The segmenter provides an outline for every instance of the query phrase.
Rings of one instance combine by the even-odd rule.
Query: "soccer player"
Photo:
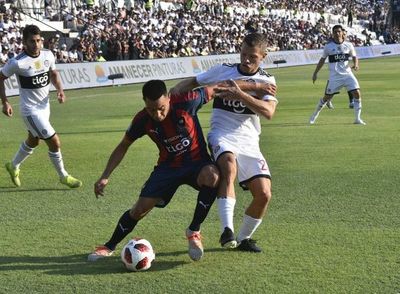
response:
[[[275,78],[259,67],[267,54],[267,37],[259,33],[251,33],[244,38],[241,48],[239,64],[225,64],[217,65],[207,71],[195,77],[184,80],[176,85],[171,93],[178,93],[203,85],[211,84],[228,79],[256,81],[266,89],[269,94],[260,95],[254,92],[245,92],[236,86],[231,87],[232,95],[237,100],[227,99],[214,99],[210,131],[208,135],[208,141],[214,157],[221,172],[221,176],[218,194],[218,210],[221,222],[221,228],[220,245],[225,248],[235,248],[239,250],[251,252],[261,252],[262,250],[251,237],[259,226],[266,213],[271,197],[271,175],[267,162],[260,150],[259,139],[261,128],[259,116],[269,119],[273,117],[278,102],[275,96],[276,91]],[[237,174],[241,188],[251,191],[253,198],[250,204],[246,209],[239,233],[235,239],[233,222],[236,199],[234,183]]]
[[[191,259],[196,261],[201,259],[203,255],[203,246],[201,241],[200,226],[205,219],[216,197],[216,189],[219,178],[219,172],[208,153],[202,130],[197,115],[198,110],[211,99],[212,92],[205,88],[169,98],[165,83],[160,80],[150,80],[143,86],[142,93],[146,107],[135,115],[123,138],[112,153],[104,171],[94,187],[96,197],[103,196],[105,188],[113,171],[117,167],[132,144],[142,136],[147,135],[152,139],[159,149],[159,157],[157,165],[144,185],[138,199],[131,209],[125,212],[120,218],[113,234],[108,242],[101,246],[96,247],[95,251],[87,257],[89,261],[95,261],[101,258],[112,255],[118,243],[122,241],[134,228],[140,220],[156,206],[163,208],[169,203],[179,186],[187,184],[199,191],[193,219],[186,231],[186,236],[189,242],[189,255]]]
[[[352,94],[348,90],[347,94],[348,93],[349,104],[349,108],[352,109],[354,108],[354,103]],[[332,102],[332,99],[331,99],[327,101],[326,105],[328,109],[334,109],[334,106]],[[347,32],[343,27],[343,40],[346,40]]]
[[[42,41],[40,29],[34,25],[27,25],[23,31],[23,37],[24,51],[14,58],[9,60],[5,66],[0,70],[0,96],[2,103],[2,110],[5,115],[9,117],[13,116],[13,109],[8,100],[6,94],[4,80],[15,74],[17,78],[20,89],[20,111],[24,122],[28,131],[28,137],[20,146],[12,161],[5,164],[5,166],[15,186],[19,187],[21,184],[19,176],[20,170],[20,166],[25,159],[31,155],[40,142],[40,139],[45,141],[48,146],[48,155],[58,174],[61,183],[71,188],[77,188],[83,185],[81,181],[73,177],[65,170],[62,155],[60,149],[61,144],[59,137],[52,126],[49,120],[50,115],[49,92],[51,82],[57,90],[57,95],[59,103],[64,103],[66,99],[60,77],[55,66],[54,55],[48,50],[42,49]]]
[[[361,118],[361,94],[359,88],[359,84],[351,69],[348,64],[349,57],[352,57],[353,65],[353,69],[357,71],[359,67],[359,64],[354,47],[350,42],[344,40],[344,30],[341,25],[335,25],[332,29],[332,40],[325,45],[322,57],[318,63],[312,77],[313,83],[317,80],[317,74],[324,64],[327,57],[329,57],[329,78],[324,97],[320,99],[314,112],[310,118],[309,123],[314,124],[318,116],[323,108],[342,87],[346,87],[347,90],[351,95],[353,99],[353,104],[355,115],[355,119],[354,124],[364,125],[366,124]]]

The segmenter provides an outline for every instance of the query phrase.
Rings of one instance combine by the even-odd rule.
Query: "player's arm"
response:
[[[104,187],[108,184],[108,180],[114,170],[120,163],[124,157],[127,151],[133,142],[126,134],[120,142],[116,147],[112,153],[104,170],[101,176],[94,186],[94,192],[97,198],[104,195]]]
[[[187,92],[191,90],[200,86],[200,85],[197,81],[196,77],[192,77],[183,80],[178,83],[172,88],[170,90],[170,94],[173,95],[177,95],[182,93]]]
[[[261,99],[258,99],[243,91],[239,86],[236,81],[232,80],[228,82],[229,86],[224,86],[218,85],[218,87],[214,88],[214,96],[215,98],[231,100],[240,100],[250,109],[257,114],[266,118],[267,119],[271,119],[275,113],[277,101],[275,100],[270,100],[266,101]]]
[[[60,76],[57,70],[53,69],[50,69],[50,78],[52,83],[56,89],[57,91],[57,98],[59,102],[60,103],[64,103],[66,99],[63,88]]]
[[[352,68],[356,71],[358,71],[359,67],[359,62],[357,56],[352,56],[353,65]]]
[[[4,80],[8,78],[0,71],[0,97],[2,104],[2,111],[6,116],[11,117],[13,114],[13,110],[11,105],[10,104],[6,95]]]
[[[319,71],[323,66],[325,62],[326,58],[327,57],[322,57],[319,61],[316,67],[312,77],[313,82],[314,84],[317,79],[317,75]]]
[[[235,80],[236,83],[242,91],[248,92],[252,91],[256,93],[258,97],[262,97],[266,95],[276,96],[277,88],[277,86],[273,84],[268,83],[250,82],[243,80]]]

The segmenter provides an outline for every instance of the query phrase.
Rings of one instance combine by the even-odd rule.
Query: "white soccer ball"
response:
[[[148,270],[151,266],[152,261],[156,258],[152,247],[149,241],[141,238],[133,238],[124,246],[121,252],[121,259],[126,268],[130,271],[143,271]]]

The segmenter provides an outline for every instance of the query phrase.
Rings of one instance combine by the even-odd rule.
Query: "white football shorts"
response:
[[[219,156],[226,152],[230,152],[234,154],[236,158],[237,163],[238,175],[237,175],[240,185],[243,189],[247,189],[246,182],[254,178],[261,177],[266,177],[270,179],[271,175],[269,167],[264,157],[259,149],[258,144],[250,146],[243,142],[239,145],[238,142],[233,142],[221,136],[214,136],[209,134],[208,139],[209,146],[211,150],[213,158],[217,160]]]
[[[26,116],[22,116],[24,122],[28,130],[32,135],[41,139],[47,139],[51,137],[56,133],[49,120],[50,116],[50,112],[48,108],[43,110],[37,111],[33,114]]]
[[[339,93],[341,88],[344,87],[346,88],[348,92],[353,90],[360,89],[359,84],[355,76],[351,73],[350,74],[341,76],[339,78],[338,76],[332,77],[329,78],[326,88],[325,93],[330,95]]]

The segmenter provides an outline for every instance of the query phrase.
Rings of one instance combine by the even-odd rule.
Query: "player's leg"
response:
[[[354,107],[354,103],[353,98],[351,91],[348,91],[349,107],[351,109],[355,108]]]
[[[332,101],[331,100],[335,94],[339,93],[340,88],[343,86],[341,81],[340,81],[333,79],[329,79],[327,83],[325,90],[325,92],[324,97],[319,100],[318,102],[315,110],[311,116],[309,120],[309,124],[314,124],[320,113],[323,108],[327,105],[328,101]]]
[[[234,216],[234,210],[236,202],[236,196],[234,187],[234,183],[236,178],[237,172],[237,165],[236,158],[234,154],[230,152],[225,152],[218,157],[217,164],[220,170],[220,181],[218,191],[218,201],[217,199],[219,218],[220,218],[221,230],[220,243],[222,247],[227,248],[235,248],[237,244],[235,239],[234,232],[234,224],[233,220]]]
[[[45,139],[45,141],[48,146],[48,154],[49,158],[53,165],[60,179],[61,183],[71,188],[77,188],[82,186],[82,182],[79,180],[71,176],[66,170],[64,166],[64,162],[60,148],[61,148],[61,143],[58,134],[54,132],[54,135],[50,137]]]
[[[158,198],[139,197],[138,201],[134,204],[132,208],[123,213],[119,220],[111,237],[104,245],[97,246],[93,253],[89,254],[88,261],[96,261],[99,259],[110,256],[114,253],[116,247],[135,227],[139,221],[141,219],[154,208],[154,206],[162,199]]]
[[[22,117],[28,129],[28,136],[26,140],[22,142],[12,161],[11,162],[7,162],[5,166],[11,178],[11,179],[15,186],[19,187],[21,184],[19,177],[20,170],[20,166],[23,162],[25,160],[32,154],[34,150],[39,144],[39,139],[36,133],[31,133],[35,131],[32,127],[28,120],[30,120],[33,125],[35,123],[31,117]]]
[[[211,131],[208,135],[208,141],[210,149],[220,171],[220,178],[217,196],[218,211],[220,220],[221,228],[220,243],[223,248],[232,248],[236,247],[236,240],[234,234],[234,225],[233,220],[236,198],[234,184],[237,172],[237,166],[235,154],[238,145],[234,146],[225,137],[226,134],[221,134]]]
[[[361,108],[362,110],[361,95],[359,89],[358,89],[351,91],[353,98],[354,96],[353,102],[354,100],[354,107],[355,119],[354,124],[366,125],[366,124],[361,118]]]
[[[239,250],[254,252],[261,252],[261,250],[257,245],[256,247],[255,241],[251,238],[254,233],[261,223],[264,216],[266,214],[267,208],[272,196],[271,189],[271,182],[269,178],[263,177],[259,177],[254,179],[247,183],[247,185],[251,192],[253,196],[253,198],[250,204],[247,208],[244,215],[243,220],[241,227],[237,236],[238,246]]]
[[[197,261],[201,259],[204,253],[204,251],[201,239],[200,227],[206,218],[212,205],[216,199],[218,186],[219,174],[218,168],[213,164],[209,164],[203,167],[202,167],[196,179],[196,183],[199,189],[196,205],[192,221],[187,230],[186,229],[186,234],[189,244],[189,255],[192,260]]]
[[[196,180],[199,191],[195,210],[193,219],[188,228],[192,231],[200,231],[200,226],[204,221],[210,209],[216,198],[219,178],[219,172],[217,167],[213,164],[209,164],[201,168]]]
[[[362,106],[361,99],[361,94],[359,89],[360,87],[356,77],[352,74],[346,78],[346,87],[348,91],[352,96],[353,97],[354,109],[355,119],[354,124],[364,125],[366,124],[361,118],[361,110]]]
[[[315,110],[310,118],[309,122],[310,124],[314,124],[319,115],[321,111],[325,106],[327,103],[327,102],[331,100],[333,96],[333,94],[325,94],[323,98],[321,98],[317,104],[316,108]]]

